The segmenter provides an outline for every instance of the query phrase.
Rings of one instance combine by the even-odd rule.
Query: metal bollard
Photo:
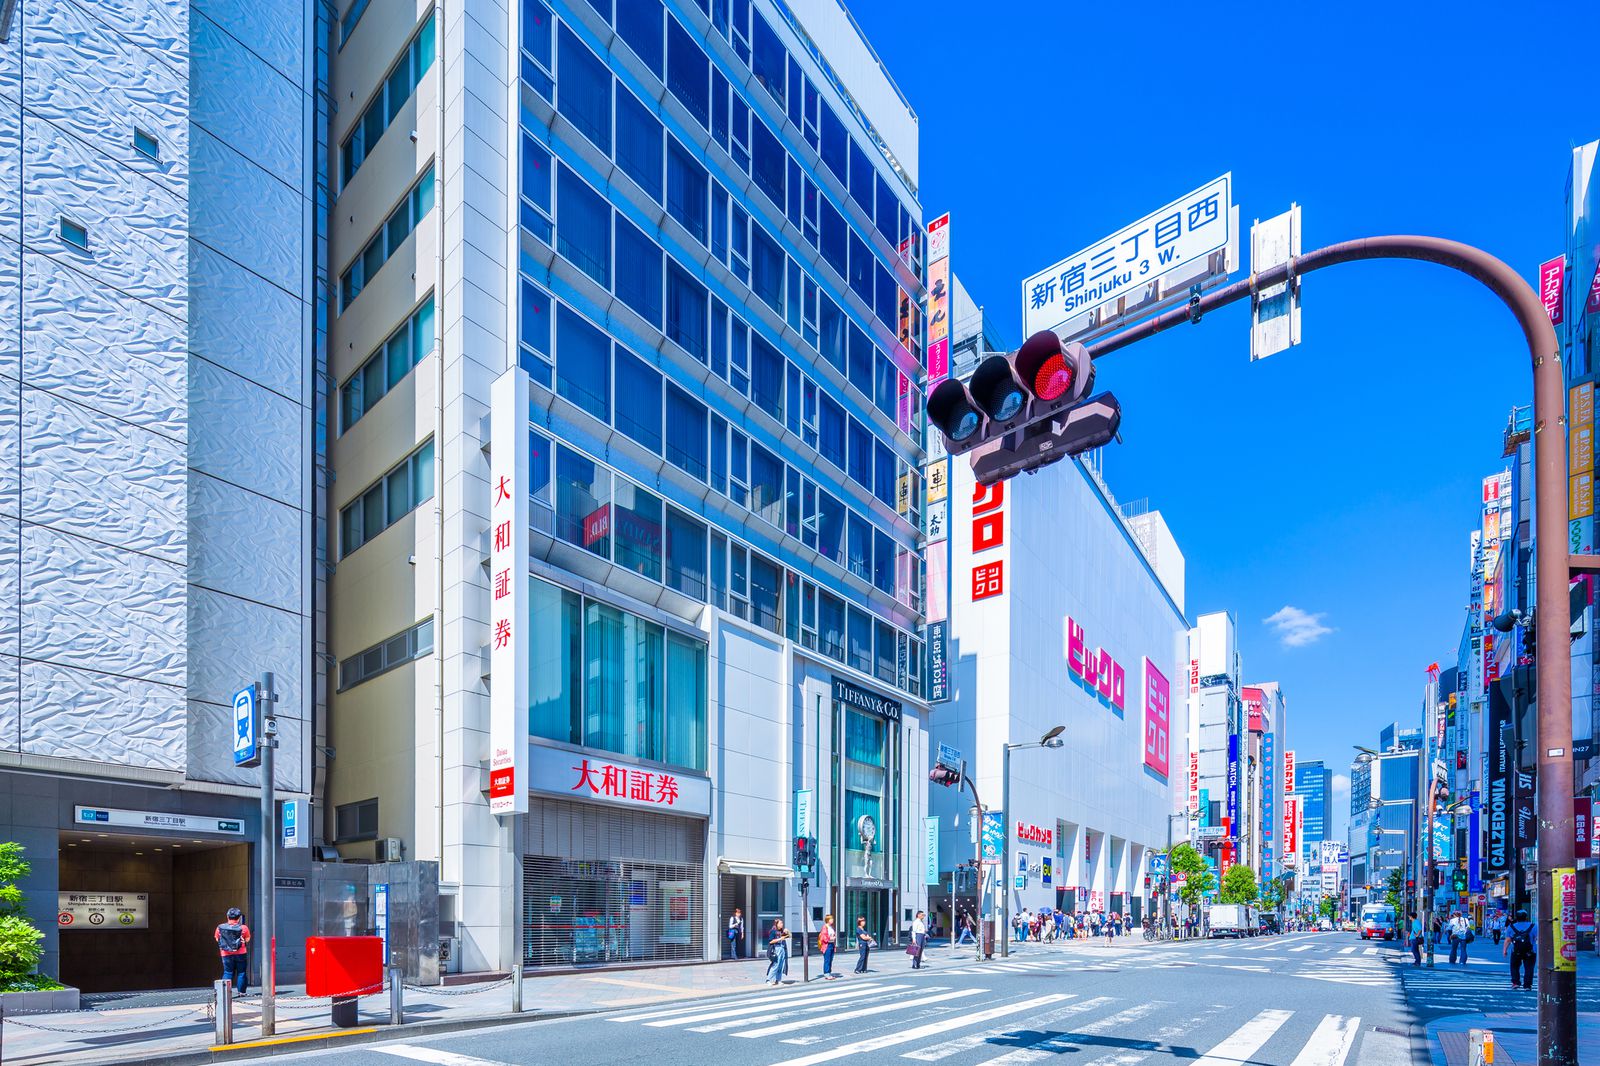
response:
[[[215,1040],[218,1045],[227,1045],[233,1043],[233,1021],[232,1016],[233,986],[231,981],[225,979],[214,981],[214,999],[213,1008],[215,1027]]]
[[[404,983],[404,971],[398,967],[391,967],[389,972],[390,984],[390,1025],[400,1025],[404,1023],[403,993]]]
[[[512,1000],[511,1008],[513,1013],[520,1014],[523,1010],[523,982],[524,975],[522,962],[519,960],[513,967],[511,984]]]

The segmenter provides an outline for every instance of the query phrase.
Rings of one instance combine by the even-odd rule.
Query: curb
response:
[[[531,1022],[551,1021],[602,1013],[598,1011],[572,1010],[547,1012],[526,1011],[519,1015],[493,1015],[467,1019],[411,1022],[395,1026],[385,1024],[365,1025],[346,1030],[328,1030],[289,1036],[239,1042],[222,1048],[139,1057],[110,1056],[94,1058],[74,1057],[75,1066],[196,1066],[202,1064],[235,1062],[291,1054],[376,1043],[407,1036],[431,1036]]]

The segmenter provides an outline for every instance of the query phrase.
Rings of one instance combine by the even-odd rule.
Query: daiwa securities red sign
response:
[[[1088,689],[1097,693],[1120,713],[1125,707],[1125,670],[1102,648],[1097,647],[1092,650],[1087,646],[1083,626],[1069,616],[1067,620],[1067,655],[1069,670]]]

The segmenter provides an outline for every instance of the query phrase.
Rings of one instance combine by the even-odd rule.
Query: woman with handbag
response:
[[[860,974],[869,972],[867,966],[870,949],[877,943],[867,930],[865,916],[857,916],[855,934],[858,951],[858,960],[854,972]]]
[[[912,969],[921,969],[923,952],[928,936],[926,919],[924,910],[917,910],[912,926],[910,940],[906,951],[912,957]]]
[[[834,918],[832,914],[825,914],[823,924],[818,936],[818,943],[822,953],[823,968],[822,973],[822,980],[828,980],[837,979],[839,975],[833,973],[831,969],[837,938],[837,933],[834,926]]]
[[[785,926],[782,918],[776,918],[767,935],[767,950],[769,965],[764,983],[776,986],[780,984],[786,973],[787,967],[790,935]]]

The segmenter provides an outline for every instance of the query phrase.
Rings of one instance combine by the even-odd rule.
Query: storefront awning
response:
[[[779,864],[719,857],[717,867],[719,873],[767,878],[787,879],[794,876],[794,872],[790,867]]]

